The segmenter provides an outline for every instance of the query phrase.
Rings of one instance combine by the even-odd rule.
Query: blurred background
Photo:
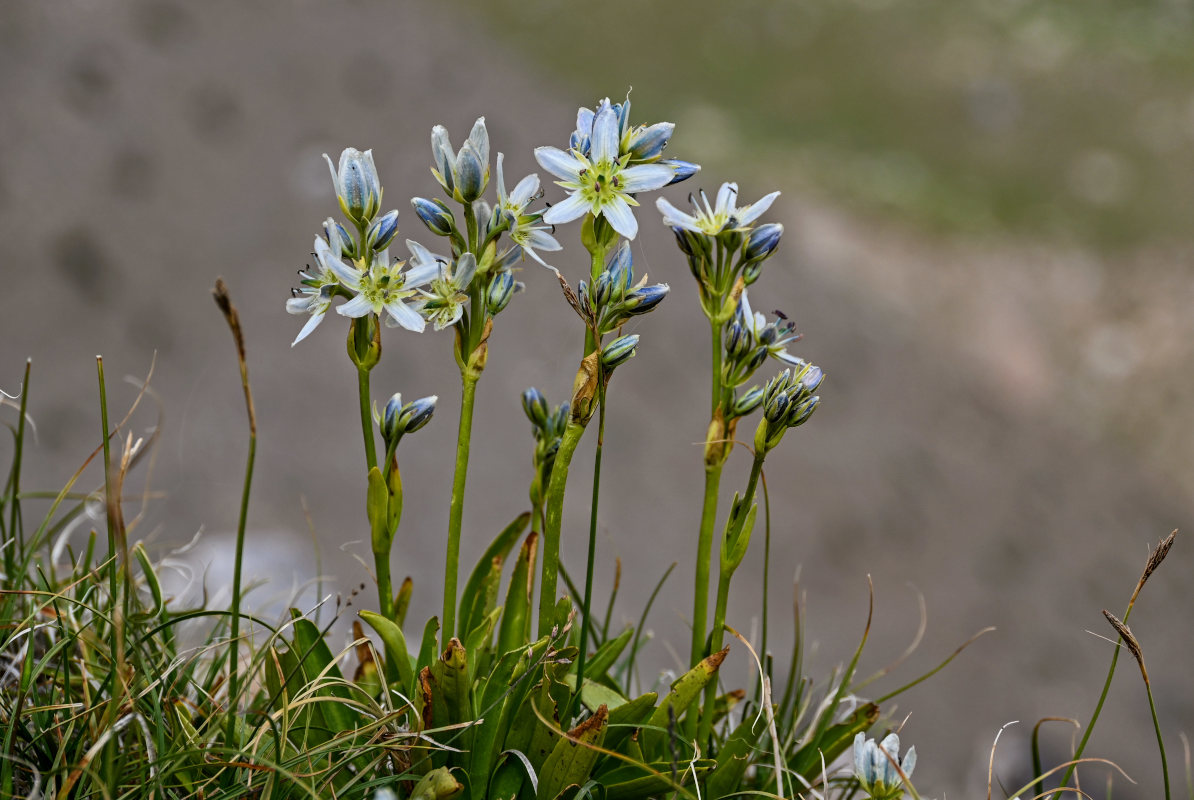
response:
[[[1089,719],[1112,651],[1102,608],[1121,614],[1153,542],[1189,520],[1194,478],[1194,337],[1191,206],[1194,189],[1194,7],[1186,0],[1031,2],[1024,0],[891,0],[688,2],[312,2],[7,0],[0,7],[0,271],[0,388],[16,394],[27,357],[34,359],[28,399],[38,438],[27,454],[25,487],[56,491],[100,442],[94,355],[103,353],[115,409],[127,407],[150,366],[155,399],[132,419],[134,433],[163,424],[154,464],[139,475],[155,493],[136,532],[161,553],[203,534],[193,551],[213,590],[227,590],[246,430],[232,341],[209,295],[216,276],[227,279],[246,328],[260,428],[248,572],[269,582],[250,596],[276,607],[318,573],[346,604],[369,577],[354,379],[335,317],[292,350],[301,322],[282,307],[322,220],[336,209],[322,152],[371,147],[403,234],[434,245],[409,208],[410,195],[434,195],[428,132],[443,122],[459,143],[477,115],[486,115],[494,152],[505,151],[508,181],[535,170],[534,145],[566,145],[577,107],[633,91],[633,121],[678,123],[668,154],[704,165],[696,179],[664,193],[679,205],[690,190],[736,179],[745,201],[782,189],[766,219],[784,223],[787,235],[751,296],[756,308],[785,310],[806,336],[796,349],[828,372],[820,411],[768,461],[775,538],[770,562],[771,642],[781,663],[790,644],[793,579],[799,570],[813,676],[849,659],[865,623],[869,574],[878,600],[863,675],[893,660],[917,631],[922,594],[929,624],[920,649],[878,688],[891,689],[932,667],[980,627],[998,626],[939,675],[899,699],[904,741],[917,745],[922,796],[981,796],[992,738],[1005,722],[996,769],[1009,791],[1025,780],[1031,726],[1044,715]],[[634,619],[668,563],[679,561],[651,615],[653,667],[674,670],[686,648],[707,394],[707,330],[687,268],[649,201],[640,209],[635,265],[673,286],[673,297],[636,327],[643,346],[612,387],[603,490],[599,579],[608,588],[617,556],[624,564],[615,622]],[[581,334],[550,273],[527,261],[524,292],[499,320],[480,391],[464,530],[467,563],[526,502],[533,442],[518,393],[535,384],[556,404],[570,391]],[[375,396],[439,394],[438,417],[403,448],[408,501],[393,570],[416,577],[412,620],[438,613],[459,382],[449,334],[387,332]],[[1143,646],[1180,791],[1181,733],[1194,727],[1192,549],[1180,536],[1171,556],[1146,589],[1130,622]],[[1136,665],[1124,659],[1088,754],[1115,759],[1139,784],[1115,778],[1115,798],[1160,797],[1160,768]],[[589,457],[583,447],[574,468],[564,554],[582,570]],[[731,624],[751,631],[761,605],[762,534],[731,599]],[[575,224],[556,232],[567,248],[555,262],[575,282],[586,262]],[[1055,722],[1042,734],[1048,759],[1064,761],[1071,730]],[[747,685],[751,667],[741,651],[726,664],[727,683]],[[1107,770],[1088,768],[1083,788],[1102,797]],[[746,455],[727,469],[726,492],[745,482]],[[82,484],[99,485],[94,464]]]

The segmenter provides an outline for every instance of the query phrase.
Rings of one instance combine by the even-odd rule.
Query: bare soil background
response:
[[[261,429],[248,571],[271,581],[257,596],[276,600],[316,573],[316,554],[301,501],[305,499],[331,588],[345,596],[367,580],[362,467],[352,371],[344,355],[344,326],[333,317],[296,349],[289,346],[301,323],[282,308],[321,221],[335,209],[323,153],[371,146],[403,235],[433,244],[407,205],[410,195],[434,195],[428,138],[432,124],[445,123],[458,141],[482,113],[511,180],[535,169],[532,147],[566,142],[576,108],[625,87],[566,84],[497,40],[455,3],[18,2],[0,7],[0,225],[5,302],[0,315],[0,387],[14,394],[27,356],[34,360],[29,404],[38,429],[27,463],[25,486],[56,490],[100,440],[93,357],[103,353],[109,376],[153,374],[165,426],[150,481],[156,497],[138,533],[163,550],[205,530],[199,554],[210,559],[209,585],[225,587],[246,442],[233,346],[209,295],[217,274],[227,279],[245,324]],[[796,167],[721,174],[733,151],[703,108],[679,119],[671,154],[714,164],[694,180],[708,189],[738,177],[744,199],[784,189],[771,214],[788,232],[752,298],[757,308],[784,308],[807,336],[797,350],[827,369],[823,406],[768,465],[775,535],[771,561],[772,644],[778,656],[790,646],[791,579],[799,567],[815,676],[848,659],[865,623],[868,573],[876,584],[876,620],[863,673],[894,659],[917,628],[917,589],[928,607],[928,636],[898,675],[912,679],[984,625],[998,626],[945,672],[901,698],[897,718],[910,713],[902,738],[919,749],[918,783],[924,795],[981,796],[990,744],[1000,725],[1015,719],[998,760],[1010,789],[1026,773],[1027,735],[1040,716],[1089,717],[1111,652],[1101,608],[1121,613],[1152,542],[1188,521],[1194,463],[1189,448],[1190,303],[1194,290],[1183,248],[1143,248],[1109,258],[1078,247],[999,238],[936,237],[828,203]],[[707,332],[687,270],[650,204],[643,204],[635,265],[673,286],[673,297],[636,328],[643,346],[612,387],[603,492],[600,579],[609,585],[615,555],[624,563],[617,619],[633,620],[668,562],[680,562],[652,616],[654,667],[676,668],[673,651],[685,651],[707,390]],[[537,385],[556,403],[570,390],[580,334],[551,274],[529,261],[521,277],[528,286],[498,322],[479,396],[465,523],[465,562],[525,506],[532,442],[518,402],[522,388]],[[448,334],[388,332],[374,394],[440,395],[437,419],[402,447],[408,501],[393,568],[417,581],[412,619],[437,614],[459,386]],[[1177,733],[1194,725],[1190,671],[1193,552],[1182,538],[1150,583],[1132,619],[1149,665],[1173,764],[1181,764]],[[1139,673],[1124,661],[1090,754],[1115,758],[1140,785],[1116,781],[1115,797],[1159,797],[1159,767]],[[564,552],[581,570],[589,458],[577,455]],[[760,606],[760,581],[742,576],[730,606],[733,625],[749,631]],[[574,225],[557,232],[567,248],[557,265],[577,277],[585,260]],[[647,74],[635,94],[635,120],[656,121]],[[1063,760],[1069,733],[1048,732],[1048,755]],[[745,685],[751,667],[740,652],[728,672]],[[727,472],[727,491],[745,479],[746,457]],[[110,390],[119,409],[137,393],[127,384]],[[748,564],[761,576],[762,533]],[[153,425],[153,411],[136,417],[135,430]],[[1086,789],[1103,785],[1102,773],[1090,769]],[[690,187],[667,193],[678,204]]]

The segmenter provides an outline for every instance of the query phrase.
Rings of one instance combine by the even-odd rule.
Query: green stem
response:
[[[725,622],[730,584],[737,565],[727,565],[724,554],[735,549],[739,537],[747,533],[744,528],[753,504],[765,454],[761,452],[756,454],[737,518],[727,522],[726,540],[722,545],[723,556],[719,563],[718,590],[713,627],[710,637],[710,653],[717,652],[723,648]],[[697,741],[707,746],[710,740],[718,683],[715,677],[706,688]]]
[[[358,366],[358,376],[359,398],[362,432],[364,440],[368,471],[377,467],[376,445],[370,406],[370,370]]]
[[[462,374],[462,396],[451,501],[446,560],[442,632],[445,638],[451,638],[454,634],[460,545],[466,480],[467,476],[475,395],[479,374],[465,368]]]
[[[1117,639],[1106,679],[1092,716],[1072,757],[1072,761],[1076,762],[1081,759],[1082,755],[1100,715],[1109,691],[1116,668],[1121,646],[1122,639]],[[1137,586],[1122,618],[1122,622],[1126,625],[1142,584]],[[1061,788],[1067,786],[1077,767],[1077,763],[1071,763],[1064,774],[1060,784]],[[1063,794],[1060,789],[1052,795],[1051,800],[1056,800]]]
[[[563,504],[570,463],[585,429],[579,422],[569,422],[562,436],[560,446],[555,457],[546,495],[546,507],[543,556],[539,608],[539,637],[550,634],[554,615],[559,564],[560,539],[561,535]]]
[[[690,656],[693,666],[705,656],[710,564],[712,556],[713,532],[716,520],[721,475],[724,465],[724,445],[718,445],[721,449],[715,459],[710,457],[710,443],[706,441],[705,460],[705,486],[695,574],[692,640]],[[712,358],[711,371],[712,398],[711,405],[711,427],[721,408],[723,391],[722,382],[722,359],[723,353],[722,326],[711,319]]]
[[[390,562],[390,553],[374,552],[374,561],[377,580],[379,603],[379,614],[389,620],[393,620],[393,597],[392,578]]]
[[[238,649],[240,634],[240,612],[242,597],[242,569],[247,516],[255,458],[257,440],[254,422],[250,427],[250,435],[240,509],[238,518],[232,593],[232,607],[230,641],[229,716],[227,727],[227,743],[231,746],[235,730],[235,706],[239,694]],[[246,375],[244,387],[252,421],[252,402]]]
[[[11,490],[10,505],[10,524],[6,535],[14,538],[16,543],[16,551],[10,546],[5,547],[6,574],[10,581],[16,581],[16,571],[15,562],[17,553],[23,554],[25,550],[23,530],[23,522],[20,515],[20,479],[28,393],[29,380],[31,369],[31,359],[27,359],[21,391],[21,400],[19,408],[19,417],[14,442],[13,464],[10,483]]]
[[[585,587],[582,608],[582,620],[579,651],[577,665],[577,688],[571,704],[572,708],[580,696],[583,683],[591,622],[591,608],[598,514],[599,493],[603,448],[603,441],[605,417],[605,396],[603,376],[599,361],[598,370],[598,429],[594,465],[587,558]],[[570,725],[571,707],[566,719]]]

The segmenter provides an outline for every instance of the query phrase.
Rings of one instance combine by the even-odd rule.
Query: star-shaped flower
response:
[[[519,181],[512,192],[507,192],[503,171],[504,154],[498,153],[497,164],[498,210],[509,214],[513,221],[509,230],[509,237],[520,247],[524,253],[546,267],[553,268],[534,251],[537,249],[550,252],[558,251],[563,248],[549,232],[550,226],[537,224],[542,221],[543,213],[528,213],[526,209],[540,194],[540,182],[537,174],[530,174]]]
[[[658,198],[655,205],[663,215],[665,224],[674,229],[678,228],[696,233],[702,233],[713,236],[726,231],[744,231],[769,208],[781,192],[776,191],[768,194],[755,203],[740,207],[736,206],[738,190],[737,184],[728,182],[721,185],[715,204],[710,204],[704,192],[700,191],[700,200],[690,194],[690,201],[694,208],[695,214],[688,214],[678,209],[665,198]]]
[[[434,330],[438,331],[455,324],[460,320],[469,301],[467,290],[476,272],[477,264],[475,255],[466,252],[457,259],[454,265],[445,257],[433,254],[417,242],[408,240],[407,244],[412,254],[411,267],[418,271],[429,265],[436,270],[436,276],[430,280],[430,290],[419,290],[422,299],[416,305],[424,318],[433,323]]]
[[[346,264],[322,239],[316,239],[316,254],[321,264],[333,272],[345,288],[357,295],[337,308],[338,314],[356,318],[371,313],[382,315],[383,311],[387,313],[386,324],[392,326],[397,325],[416,332],[423,332],[426,322],[406,301],[418,294],[418,287],[425,285],[438,274],[438,265],[433,263],[420,265],[404,271],[406,263],[400,260],[391,260],[387,249],[374,254],[372,265],[366,270],[358,259],[359,266]]]
[[[558,148],[546,146],[536,148],[535,156],[541,166],[560,180],[556,183],[571,192],[564,201],[548,209],[542,220],[551,225],[572,221],[588,213],[604,217],[617,232],[628,239],[634,239],[639,227],[630,206],[638,205],[633,194],[660,188],[671,182],[676,175],[677,166],[661,163],[643,163],[631,165],[630,159],[621,153],[621,122],[618,114],[607,99],[602,102],[594,116],[591,139],[587,154],[574,146],[567,154]]]
[[[310,314],[309,318],[293,342],[292,347],[308,336],[322,322],[334,296],[339,280],[325,259],[340,261],[342,248],[338,225],[330,217],[323,226],[330,241],[315,237],[316,269],[309,273],[300,270],[302,288],[293,291],[294,296],[286,301],[286,310],[292,314]]]

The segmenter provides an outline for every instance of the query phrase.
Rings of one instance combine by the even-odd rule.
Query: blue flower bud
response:
[[[658,163],[674,167],[674,176],[667,185],[672,185],[681,182],[690,178],[698,172],[701,168],[698,164],[677,159],[664,159],[656,163]]]
[[[791,373],[789,369],[786,369],[774,377],[766,384],[764,402],[768,404],[779,394],[786,392],[791,379]]]
[[[824,380],[824,373],[822,369],[815,365],[809,364],[801,371],[799,379],[805,392],[810,393],[815,392]]]
[[[653,161],[660,158],[663,150],[669,142],[675,127],[673,123],[661,122],[635,131],[629,138],[628,147],[631,158],[638,161]]]
[[[630,315],[639,315],[644,314],[652,310],[665,298],[669,291],[668,284],[657,284],[649,286],[645,286],[632,292],[626,297],[623,306]]]
[[[611,371],[635,356],[639,338],[639,334],[632,334],[615,340],[604,347],[601,354],[601,364],[607,371]]]
[[[609,302],[612,291],[612,284],[610,272],[606,271],[600,274],[594,284],[593,295],[594,303],[597,308],[602,308]]]
[[[376,252],[382,251],[388,247],[398,230],[398,222],[399,211],[392,210],[384,215],[375,219],[370,225],[367,232],[366,240],[370,247]]]
[[[753,264],[763,261],[775,251],[783,234],[783,225],[776,223],[767,223],[756,228],[751,231],[743,250],[743,257],[746,262]]]
[[[754,386],[736,399],[733,408],[734,416],[744,416],[752,412],[760,406],[763,402],[765,392],[763,387]]]
[[[329,217],[323,224],[324,237],[328,242],[333,253],[341,253],[351,258],[357,257],[355,240],[340,223]]]
[[[432,200],[415,196],[411,201],[416,214],[431,232],[441,236],[448,236],[456,229],[453,212],[439,199]]]
[[[461,149],[456,161],[456,189],[465,202],[473,202],[481,196],[485,186],[485,174],[486,166],[470,138]]]
[[[403,406],[398,418],[398,424],[403,434],[415,432],[429,422],[433,415],[437,400],[437,396],[428,396],[411,402]]]
[[[399,418],[402,408],[402,399],[400,393],[395,393],[386,404],[381,419],[381,431],[384,441],[388,444],[401,434],[399,423]]]
[[[764,415],[767,422],[773,425],[779,424],[784,419],[791,401],[790,395],[786,392],[780,392],[767,399],[764,408]]]
[[[517,288],[518,284],[509,270],[501,270],[492,277],[487,292],[487,307],[490,315],[495,316],[506,308]]]
[[[341,153],[338,170],[332,163],[331,158],[324,154],[328,164],[342,209],[346,215],[358,222],[366,222],[372,219],[379,209],[382,191],[370,149],[362,153],[354,148],[347,148]]]
[[[628,242],[624,239],[606,262],[606,271],[610,276],[611,283],[614,288],[628,289],[633,282],[633,274],[632,253]]]
[[[522,403],[524,411],[529,419],[536,427],[545,428],[548,424],[549,409],[546,397],[537,389],[532,387],[522,392]]]
[[[796,427],[805,423],[815,410],[820,402],[819,396],[813,396],[799,403],[794,403],[790,405],[785,423],[789,427]]]

